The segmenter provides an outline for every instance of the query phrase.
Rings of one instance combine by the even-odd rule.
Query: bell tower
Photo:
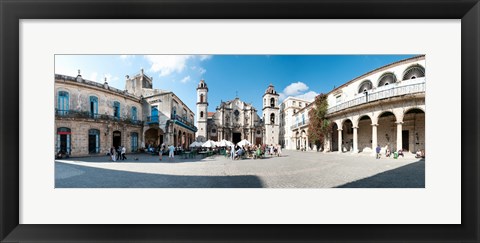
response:
[[[265,92],[263,96],[263,105],[262,114],[264,122],[265,135],[263,138],[263,144],[279,144],[279,126],[280,122],[279,111],[279,94],[275,91],[274,87],[271,83]]]
[[[196,118],[197,124],[196,124],[198,131],[197,129],[197,133],[196,140],[199,141],[204,142],[208,139],[207,134],[207,125],[208,111],[207,113],[208,107],[208,89],[207,85],[204,80],[201,80],[198,85],[197,90],[197,104],[196,102],[197,110],[197,120]]]

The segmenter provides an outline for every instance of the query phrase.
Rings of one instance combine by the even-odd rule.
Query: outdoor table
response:
[[[207,154],[208,153],[203,151],[198,153],[202,155],[202,158],[205,158]]]

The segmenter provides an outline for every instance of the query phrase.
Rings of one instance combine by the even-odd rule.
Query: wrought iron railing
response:
[[[118,117],[109,115],[92,113],[88,111],[68,110],[60,110],[56,109],[55,112],[55,116],[57,117],[70,118],[79,118],[86,119],[103,120],[114,121],[123,122],[135,125],[143,125],[143,121],[139,120],[134,120],[128,117]]]
[[[150,124],[155,123],[159,123],[159,117],[157,116],[148,116],[146,120],[147,123]]]
[[[172,115],[171,119],[176,120],[177,120],[190,127],[193,129],[193,128],[196,129],[196,128],[193,123],[192,123],[186,119],[178,115]]]
[[[302,127],[309,124],[309,119],[305,119],[307,120],[304,120],[295,124],[290,127],[291,130]]]
[[[332,107],[328,109],[327,113],[332,113],[348,108],[387,98],[409,94],[425,92],[425,81],[422,82],[404,85],[401,84],[397,86],[392,85],[392,87],[384,88],[380,90],[370,93],[365,94],[360,97],[350,100],[344,102],[338,105]]]

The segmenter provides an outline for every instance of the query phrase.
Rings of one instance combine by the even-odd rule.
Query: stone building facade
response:
[[[301,144],[303,144],[300,140],[300,134],[306,134],[305,130],[300,130],[306,128],[308,124],[308,112],[304,109],[312,103],[307,100],[294,97],[288,97],[283,100],[280,106],[280,122],[279,141],[283,148],[293,150],[297,149],[301,149]]]
[[[257,111],[252,105],[241,100],[238,97],[230,101],[223,102],[217,107],[215,112],[207,112],[208,108],[208,90],[207,85],[204,80],[201,80],[197,88],[197,124],[199,132],[196,140],[203,141],[210,139],[216,141],[224,139],[237,143],[243,139],[245,139],[255,144],[262,144],[265,131],[263,120],[258,116]]]
[[[400,150],[412,152],[425,149],[425,90],[426,86],[425,63],[425,56],[422,55],[396,62],[374,70],[350,81],[328,93],[328,118],[334,122],[333,130],[326,142],[326,150],[331,151],[360,153],[358,152],[373,153],[378,144],[384,149],[388,146],[391,151],[396,151]]]
[[[111,147],[124,146],[128,153],[150,146],[157,146],[162,143],[186,147],[195,137],[196,128],[193,124],[194,113],[173,93],[168,91],[153,88],[153,78],[148,76],[142,71],[133,77],[126,76],[125,90],[120,90],[109,86],[107,80],[103,84],[83,79],[80,73],[75,77],[57,74],[55,76],[55,153],[61,151],[72,156],[82,156],[106,154]]]

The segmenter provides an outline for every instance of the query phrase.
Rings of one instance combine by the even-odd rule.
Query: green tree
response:
[[[328,108],[327,95],[323,94],[316,95],[312,108],[309,112],[309,116],[308,135],[309,141],[317,145],[317,150],[324,146],[324,142],[325,138],[332,130],[332,122],[326,118]]]

